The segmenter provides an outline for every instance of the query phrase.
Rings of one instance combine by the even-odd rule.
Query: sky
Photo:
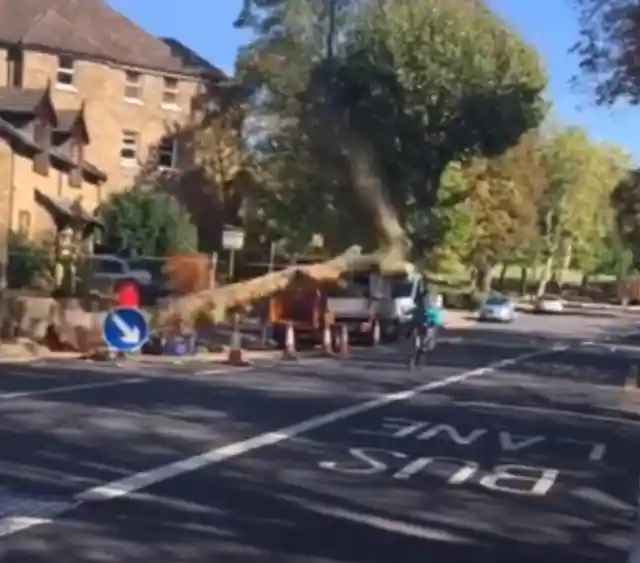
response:
[[[549,78],[548,98],[553,102],[553,120],[561,124],[585,127],[594,140],[616,143],[633,155],[635,160],[640,160],[640,138],[636,133],[640,128],[640,107],[635,108],[624,106],[613,109],[596,107],[589,92],[578,92],[569,82],[578,72],[578,61],[568,51],[577,38],[576,16],[568,0],[487,0],[489,5],[518,31],[524,39],[540,52]],[[240,10],[242,0],[180,0],[178,10],[163,9],[164,3],[154,0],[107,0],[112,6],[152,34],[174,37],[190,47],[212,63],[229,73],[233,72],[235,55],[238,47],[249,39],[249,35],[233,28],[233,22]]]

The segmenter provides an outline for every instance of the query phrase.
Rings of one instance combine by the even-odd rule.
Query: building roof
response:
[[[45,150],[35,140],[30,132],[20,128],[0,116],[0,132],[9,138],[19,143],[28,150],[36,153]],[[79,164],[85,176],[103,182],[107,180],[107,175],[96,166],[85,160]],[[65,166],[77,166],[70,155],[63,150],[52,146],[49,150],[51,159],[57,163],[61,163]]]
[[[58,125],[56,128],[57,131],[69,131],[75,124],[81,114],[81,110],[57,110],[58,121]]]
[[[27,47],[63,52],[169,73],[192,75],[210,74],[210,69],[200,65],[194,57],[190,59],[183,54],[173,52],[171,45],[148,33],[111,7],[103,0],[0,0],[0,43],[21,44]],[[215,68],[208,63],[208,67]]]
[[[23,113],[31,114],[42,101],[46,93],[45,89],[23,89],[11,87],[0,87],[0,112]]]

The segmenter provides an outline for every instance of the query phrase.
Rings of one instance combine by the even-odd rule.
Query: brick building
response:
[[[13,230],[23,230],[33,236],[51,229],[52,223],[38,202],[42,197],[68,201],[81,197],[83,207],[90,213],[107,194],[131,187],[144,169],[157,168],[178,171],[188,165],[189,151],[182,149],[179,132],[193,120],[198,98],[207,91],[206,85],[224,79],[224,74],[176,41],[157,38],[147,33],[101,0],[0,0],[0,221]]]

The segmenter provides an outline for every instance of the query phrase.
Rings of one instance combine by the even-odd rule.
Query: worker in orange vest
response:
[[[119,308],[139,308],[140,304],[140,293],[137,281],[131,277],[126,277],[119,280],[114,284],[115,306]]]

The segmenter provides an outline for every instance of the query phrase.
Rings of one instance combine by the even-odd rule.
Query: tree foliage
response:
[[[378,179],[387,189],[388,197],[405,223],[417,252],[431,247],[444,233],[434,231],[438,221],[428,215],[438,200],[441,176],[449,164],[477,155],[498,155],[517,141],[522,134],[539,123],[546,111],[540,95],[546,83],[537,54],[482,4],[433,0],[358,3],[337,2],[335,28],[339,31],[331,58],[326,58],[331,19],[321,7],[323,3],[308,0],[249,2],[254,18],[245,18],[257,33],[257,38],[241,55],[241,77],[259,92],[257,114],[268,118],[269,129],[261,140],[263,162],[270,170],[276,198],[281,198],[281,206],[297,208],[296,201],[311,202],[310,228],[343,235],[356,221],[346,221],[343,212],[356,217],[358,212],[347,188],[360,180],[353,175],[364,174]],[[368,239],[365,224],[351,235]]]
[[[175,198],[158,190],[148,187],[137,187],[129,190],[114,194],[103,204],[99,207],[98,212],[106,227],[106,234],[102,244],[125,258],[136,258],[142,256],[164,256],[176,253],[192,251],[197,249],[197,231],[191,220],[191,217]]]
[[[314,233],[322,233],[330,251],[352,243],[376,245],[375,235],[352,186],[382,184],[413,246],[415,256],[431,269],[465,272],[473,269],[486,290],[497,264],[538,269],[541,292],[549,281],[574,265],[589,273],[618,268],[625,261],[626,236],[618,236],[610,195],[630,161],[619,148],[593,142],[581,128],[540,129],[548,108],[541,95],[547,82],[537,53],[481,2],[461,0],[382,0],[359,2],[344,0],[247,0],[239,25],[252,30],[254,39],[242,49],[238,61],[238,77],[249,97],[248,112],[254,126],[251,150],[261,177],[256,195],[260,229],[271,238],[284,238],[296,248],[304,248]],[[584,10],[597,0],[578,0]]]
[[[49,280],[53,266],[53,257],[50,246],[44,242],[34,242],[21,233],[10,232],[8,244],[9,258],[7,273],[7,279],[9,288],[23,288],[41,285],[45,286]]]
[[[640,5],[634,0],[574,0],[579,16],[580,38],[573,49],[580,58],[580,67],[593,81],[598,103],[610,104],[619,99],[625,99],[635,105],[640,102]]]
[[[640,171],[637,169],[628,172],[619,182],[613,191],[611,195],[612,202],[616,213],[615,219],[619,234],[622,241],[630,251],[633,259],[633,265],[637,270],[640,266]]]

